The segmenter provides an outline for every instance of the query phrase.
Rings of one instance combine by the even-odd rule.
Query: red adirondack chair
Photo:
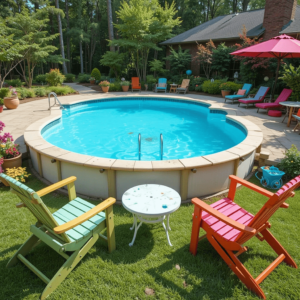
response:
[[[269,231],[271,225],[268,221],[278,208],[287,208],[288,204],[284,202],[290,197],[294,197],[294,190],[300,186],[300,176],[296,177],[281,188],[277,193],[273,193],[266,190],[235,176],[230,176],[231,182],[228,197],[209,205],[197,198],[192,199],[194,207],[193,221],[190,248],[190,252],[196,256],[197,251],[198,241],[206,237],[211,244],[231,269],[248,288],[253,291],[261,298],[267,299],[259,284],[283,261],[294,268],[298,268],[295,262],[288,253]],[[266,241],[279,256],[256,278],[252,277],[246,268],[237,257],[248,249],[243,244],[255,236],[261,241]],[[238,183],[270,198],[255,216],[245,210],[234,202],[236,187]],[[205,235],[199,238],[199,231],[201,227],[206,231]]]
[[[141,91],[141,85],[139,81],[139,77],[132,77],[131,88],[133,93],[133,90],[137,90]]]

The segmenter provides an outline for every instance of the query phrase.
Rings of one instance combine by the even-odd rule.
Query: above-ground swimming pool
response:
[[[34,123],[26,129],[24,137],[30,153],[34,169],[44,178],[52,183],[71,176],[77,176],[76,191],[82,194],[98,198],[114,197],[121,201],[123,193],[131,187],[142,184],[161,184],[172,188],[179,192],[183,201],[198,196],[210,195],[228,188],[229,182],[228,176],[232,174],[244,178],[251,172],[256,152],[259,152],[263,137],[259,127],[231,111],[227,111],[214,104],[185,97],[175,97],[161,96],[151,97],[129,94],[124,97],[109,97],[105,95],[100,99],[72,102],[65,105],[65,109],[53,108],[50,116]],[[141,138],[139,148],[139,133]]]
[[[75,107],[67,106],[63,111],[61,120],[48,125],[43,131],[42,137],[50,143],[63,149],[82,154],[113,159],[154,161],[163,159],[168,160],[189,158],[217,153],[236,146],[246,138],[247,132],[242,126],[227,119],[225,114],[221,111],[209,111],[209,105],[202,103],[182,101],[170,101],[159,98],[148,100],[130,97],[103,102],[93,102]]]

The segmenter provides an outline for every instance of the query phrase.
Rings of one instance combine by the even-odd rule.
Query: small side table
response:
[[[170,88],[169,92],[171,93],[172,91],[176,93],[176,90],[178,86],[177,84],[170,84]]]
[[[122,197],[122,204],[125,209],[133,214],[133,226],[129,229],[134,231],[133,241],[128,246],[133,246],[138,230],[143,223],[162,223],[166,234],[169,245],[172,246],[170,240],[168,231],[171,230],[169,223],[169,215],[180,207],[181,201],[180,195],[174,190],[166,186],[154,184],[146,184],[132,187],[124,193]],[[167,226],[165,225],[164,220],[167,219]],[[139,224],[136,223],[140,220]]]
[[[285,120],[286,116],[288,116],[287,128],[288,126],[289,128],[292,118],[293,110],[296,109],[300,108],[300,102],[290,101],[286,101],[284,102],[280,102],[279,104],[283,105],[281,106],[286,106],[287,108],[287,112],[282,122]]]

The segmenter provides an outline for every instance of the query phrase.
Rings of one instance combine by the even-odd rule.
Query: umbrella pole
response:
[[[278,78],[280,65],[281,63],[281,58],[278,58],[278,62],[277,67],[275,80],[272,93],[271,98],[271,102],[274,98],[275,90]]]

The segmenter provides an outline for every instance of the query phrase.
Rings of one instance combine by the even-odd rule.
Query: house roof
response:
[[[264,13],[265,9],[260,9],[256,10],[248,11],[242,13],[219,16],[200,25],[178,35],[161,43],[161,45],[178,44],[196,42],[201,42],[211,40],[215,41],[215,40],[238,39],[244,25],[247,29],[247,36],[252,38],[261,36],[266,31],[263,27]],[[294,20],[285,25],[280,33],[292,34],[293,33],[300,33],[300,5],[297,5],[297,7]]]

